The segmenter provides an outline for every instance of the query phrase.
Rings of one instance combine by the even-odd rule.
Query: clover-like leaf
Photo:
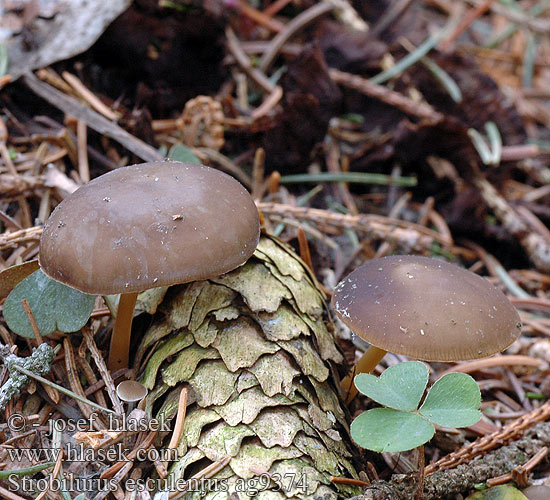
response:
[[[464,427],[475,424],[481,417],[481,413],[479,410],[481,403],[481,394],[478,386],[474,379],[468,375],[463,373],[452,373],[445,375],[435,382],[429,391],[423,404],[419,410],[420,413],[432,422],[442,426],[451,427]]]
[[[385,408],[378,408],[361,413],[352,423],[350,429],[353,440],[361,447],[378,452],[395,452],[406,451],[418,447],[431,439],[435,431],[432,424],[416,413],[402,411]]]
[[[95,296],[86,294],[55,281],[47,276],[39,269],[20,282],[9,294],[3,306],[4,317],[11,330],[21,336],[33,338],[34,334],[29,320],[21,304],[22,299],[27,299],[41,335],[46,336],[57,330],[64,332],[73,332],[79,330],[87,321],[93,309],[95,301]]]
[[[411,361],[398,364],[388,368],[379,377],[369,374],[360,374],[356,376],[354,381],[357,388],[360,392],[375,401],[387,407],[399,410],[408,411],[416,410],[427,385],[429,373],[427,368],[423,363],[416,361]]]

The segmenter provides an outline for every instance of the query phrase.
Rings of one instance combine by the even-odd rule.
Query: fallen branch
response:
[[[257,203],[258,209],[267,217],[274,215],[287,217],[292,219],[308,221],[317,224],[329,226],[341,229],[346,228],[355,230],[372,238],[378,238],[398,244],[407,250],[422,250],[430,247],[435,241],[446,247],[454,243],[446,236],[421,225],[393,218],[370,214],[366,215],[357,215],[341,214],[325,210],[306,207],[298,207],[289,205],[272,203]]]
[[[542,448],[550,445],[550,421],[537,424],[527,431],[524,437],[510,444],[490,453],[467,464],[463,464],[451,469],[438,471],[426,477],[423,491],[422,500],[435,500],[472,489],[475,484],[484,482],[491,478],[500,476],[522,466]],[[416,490],[416,474],[409,475],[394,475],[390,481],[376,481],[367,487],[364,494],[353,498],[352,500],[413,500]]]
[[[32,73],[26,73],[23,77],[24,82],[31,90],[54,106],[61,110],[65,113],[85,122],[87,126],[101,134],[109,137],[118,142],[127,149],[145,161],[158,161],[163,159],[163,156],[154,148],[129,133],[116,124],[110,121],[95,111],[82,105],[75,99],[64,94],[48,84],[41,81]]]

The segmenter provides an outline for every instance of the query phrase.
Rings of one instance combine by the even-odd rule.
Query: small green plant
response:
[[[537,497],[529,497],[525,495],[520,491],[510,484],[496,486],[469,495],[466,500],[528,500],[531,498],[539,498]],[[550,497],[544,496],[545,499]]]
[[[419,406],[427,386],[429,374],[428,369],[422,362],[410,361],[393,366],[385,370],[380,377],[363,373],[356,376],[354,381],[358,391],[385,407],[366,411],[357,417],[351,424],[351,434],[354,441],[361,447],[378,452],[396,452],[405,451],[421,446],[432,438],[435,431],[434,424],[449,427],[465,427],[475,424],[481,417],[480,407],[481,397],[479,387],[473,378],[463,373],[450,373],[437,380],[428,392],[421,406]]]

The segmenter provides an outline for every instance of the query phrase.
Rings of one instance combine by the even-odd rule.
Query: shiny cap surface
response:
[[[436,259],[407,255],[374,259],[356,269],[337,285],[331,302],[337,314],[352,331],[368,342],[384,350],[428,361],[455,361],[485,357],[501,351],[514,342],[521,332],[520,316],[505,295],[484,278],[458,266]]]
[[[167,161],[124,167],[100,176],[77,190],[56,207],[46,224],[41,238],[39,260],[42,270],[53,279],[90,294],[111,294],[141,291],[150,288],[209,278],[225,273],[244,263],[253,254],[259,239],[259,218],[254,201],[242,185],[227,174],[206,166]]]

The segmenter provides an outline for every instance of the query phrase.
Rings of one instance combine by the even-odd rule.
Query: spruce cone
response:
[[[330,475],[357,477],[351,459],[348,428],[337,394],[331,363],[341,363],[342,357],[326,324],[325,299],[311,273],[287,245],[272,237],[263,236],[252,258],[243,266],[218,278],[170,288],[153,324],[144,336],[136,356],[136,366],[142,370],[141,381],[150,389],[146,409],[155,417],[174,418],[181,388],[188,387],[190,395],[185,422],[178,448],[178,461],[170,465],[171,479],[188,478],[211,463],[229,455],[231,459],[226,467],[216,475],[210,491],[202,485],[199,491],[187,493],[186,498],[225,499],[236,493],[241,500],[254,496],[263,500],[330,498],[357,494],[356,487],[342,486],[340,492],[331,482]]]

